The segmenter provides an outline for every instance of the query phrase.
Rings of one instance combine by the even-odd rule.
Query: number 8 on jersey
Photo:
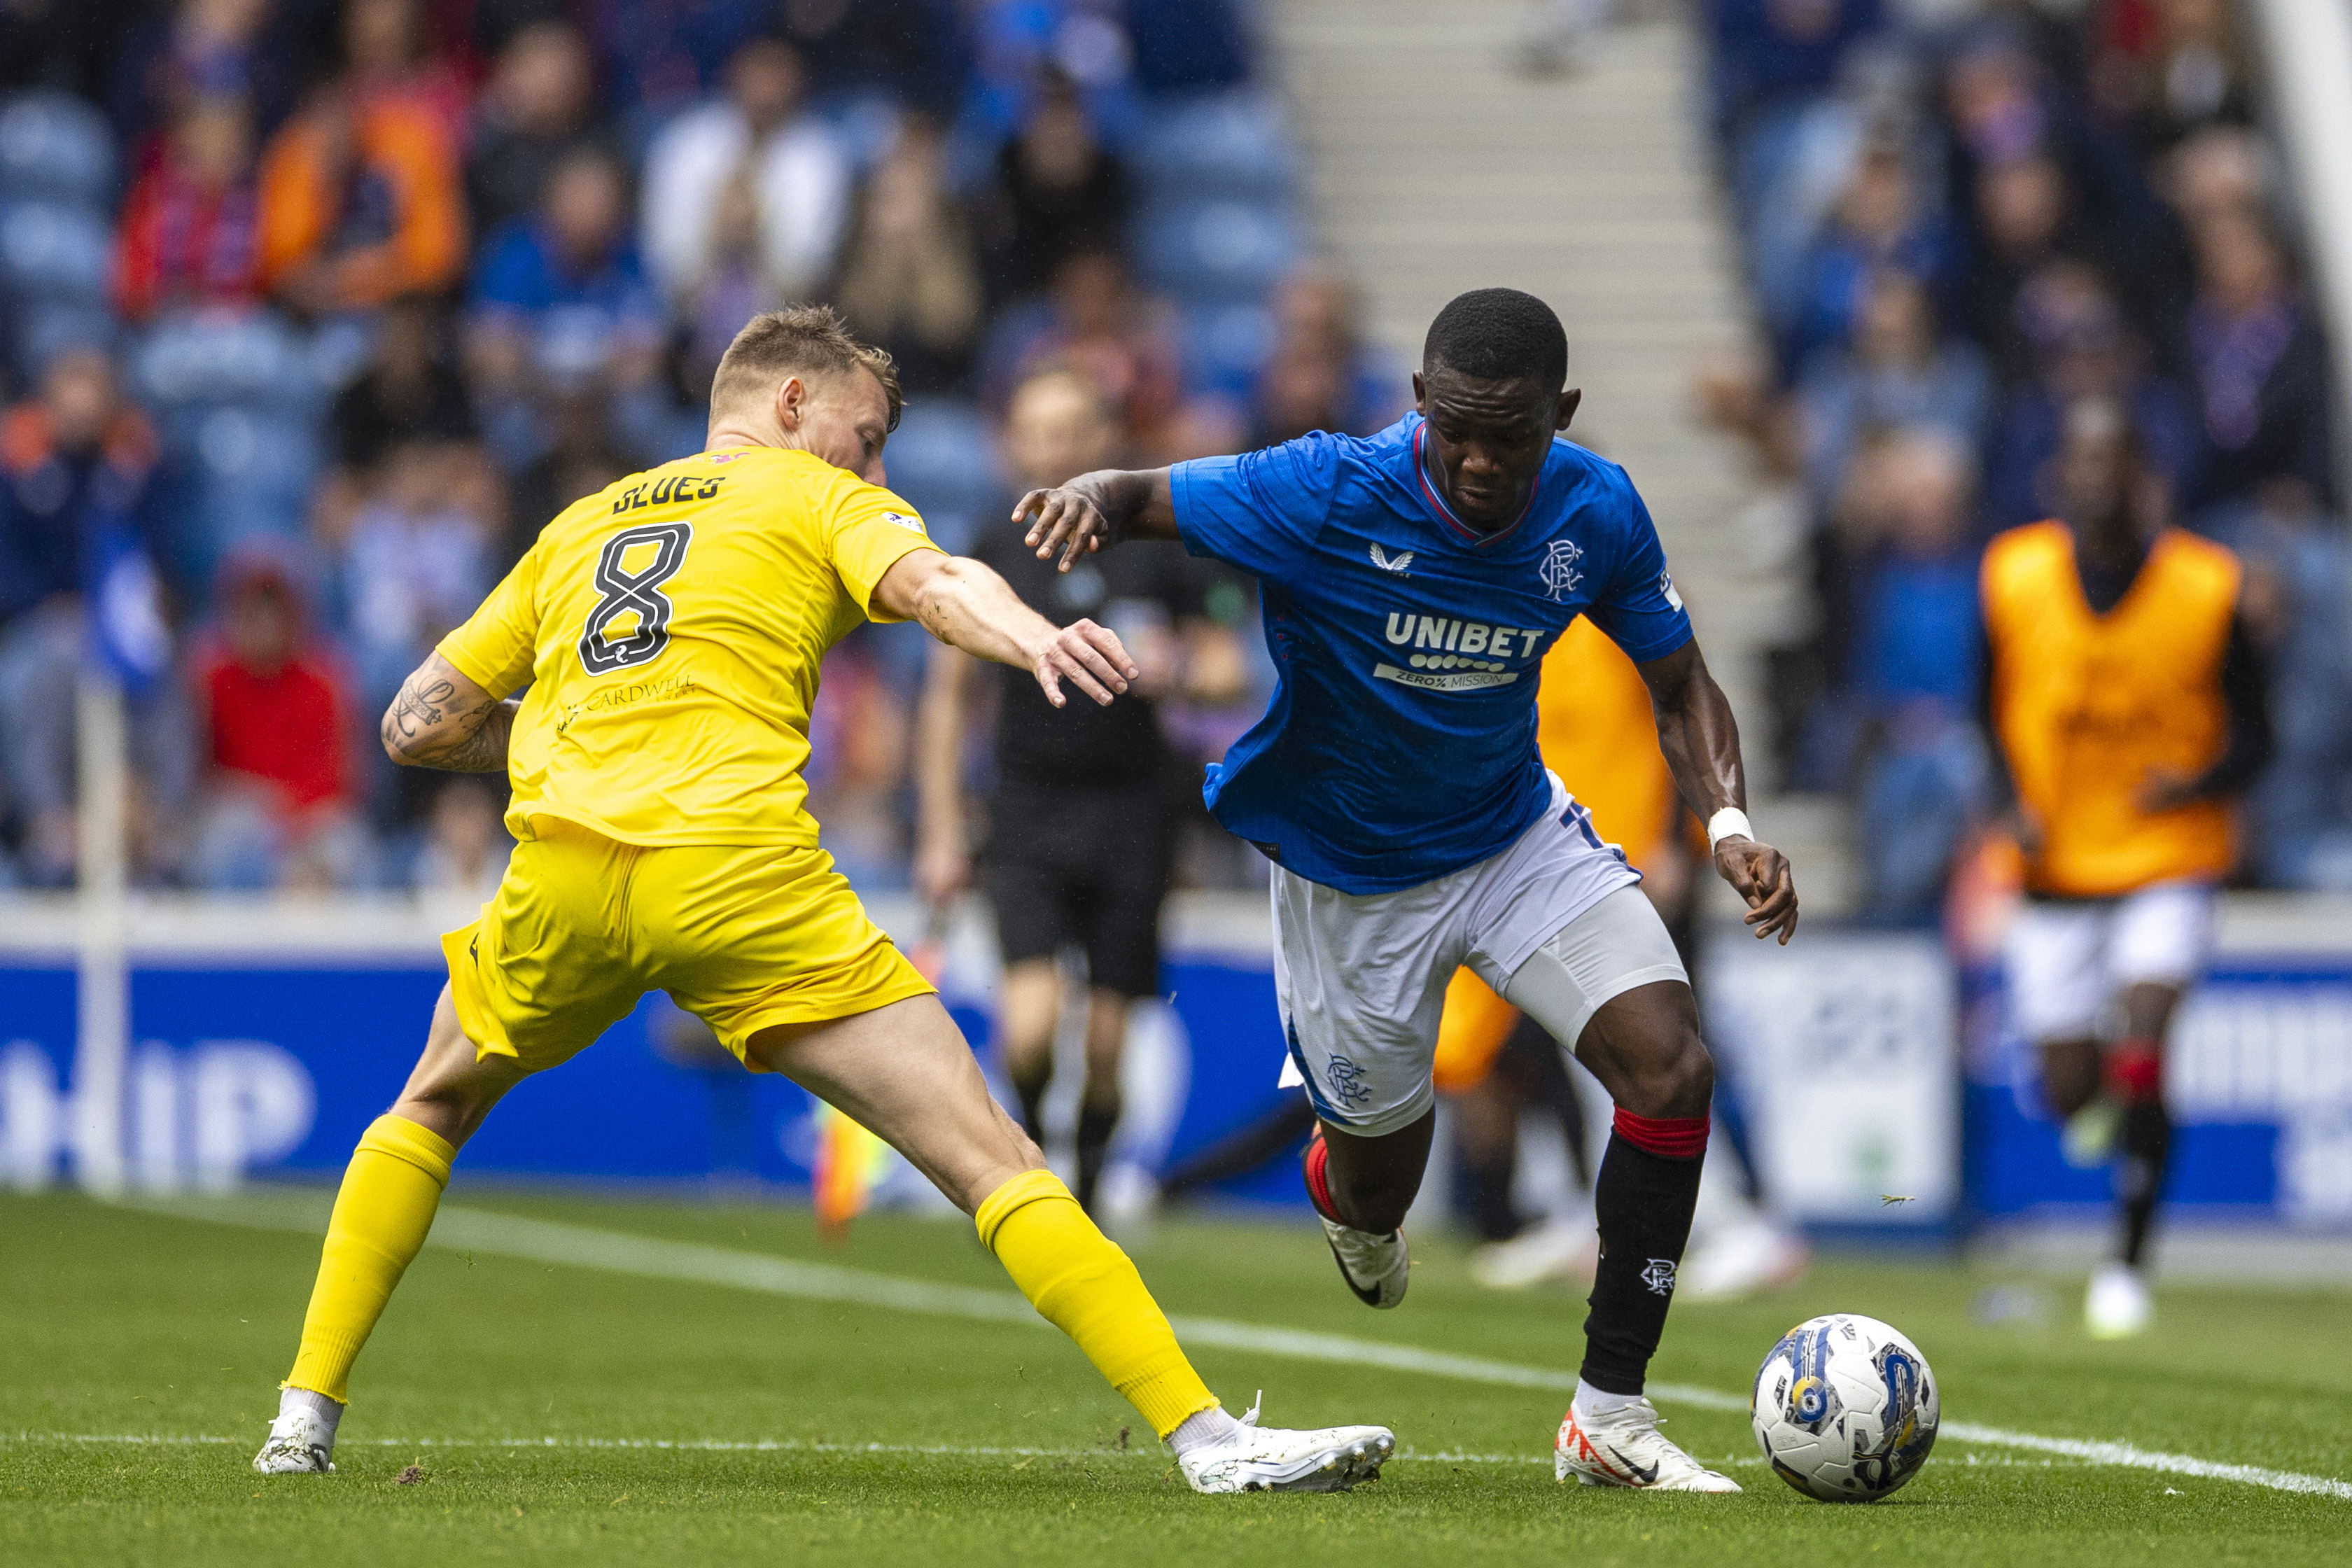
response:
[[[642,665],[658,658],[668,645],[672,602],[658,590],[681,570],[692,535],[692,524],[683,521],[642,524],[624,530],[606,542],[594,570],[594,584],[603,595],[588,615],[578,647],[583,666],[592,677]],[[626,563],[631,552],[651,545],[653,558],[633,573]],[[609,635],[614,624],[625,616],[634,616],[634,625],[617,638]]]

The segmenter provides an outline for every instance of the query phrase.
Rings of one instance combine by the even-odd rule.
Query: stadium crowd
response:
[[[1867,914],[1892,922],[1931,921],[1992,797],[1978,698],[1983,672],[1976,562],[1992,533],[2054,512],[2053,464],[2063,408],[2079,398],[2107,398],[2128,411],[2178,522],[2237,548],[2249,569],[2245,605],[2270,663],[2274,759],[2247,799],[2242,879],[2279,887],[2352,887],[2352,679],[2342,479],[2333,466],[2328,350],[2300,279],[2288,194],[2260,121],[2248,19],[2231,0],[1707,0],[1712,127],[1769,346],[1763,363],[1723,368],[1703,385],[1714,418],[1748,437],[1773,491],[1750,515],[1759,552],[1810,575],[1811,625],[1773,656],[1780,760],[1789,785],[1852,795]]]
[[[0,6],[0,884],[68,886],[75,877],[73,688],[104,565],[130,543],[158,575],[173,666],[132,700],[134,880],[150,887],[487,892],[504,861],[499,781],[394,770],[373,742],[374,718],[423,653],[466,616],[559,510],[628,472],[701,449],[706,388],[720,351],[751,314],[788,300],[825,300],[898,358],[909,405],[887,456],[892,482],[954,549],[1008,502],[995,453],[998,416],[1025,375],[1075,368],[1118,411],[1120,459],[1162,461],[1324,427],[1370,431],[1399,411],[1402,380],[1367,368],[1345,283],[1304,257],[1293,152],[1226,0],[88,0]],[[925,639],[907,627],[870,627],[840,647],[826,667],[810,781],[830,847],[862,887],[905,886],[908,855],[908,733]],[[1188,858],[1194,881],[1246,875],[1237,856]],[[1189,715],[1195,751],[1233,726]]]

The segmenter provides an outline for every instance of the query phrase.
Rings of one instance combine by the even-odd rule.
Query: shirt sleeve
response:
[[[839,577],[861,612],[877,624],[902,620],[871,602],[876,585],[898,560],[918,550],[938,550],[915,509],[893,493],[847,477],[835,486],[828,508],[826,550]]]
[[[1263,579],[1283,582],[1295,574],[1313,546],[1333,505],[1342,468],[1342,438],[1318,432],[1283,445],[1239,456],[1199,459],[1174,465],[1170,479],[1181,542],[1192,554],[1221,561]]]
[[[1625,544],[1618,569],[1606,588],[1585,613],[1636,664],[1653,661],[1673,653],[1692,638],[1692,630],[1679,594],[1674,589],[1660,540],[1640,495],[1621,473],[1622,504],[1627,522]]]
[[[534,668],[540,619],[537,599],[541,551],[535,545],[464,624],[443,638],[436,651],[495,699],[502,699],[531,679]]]

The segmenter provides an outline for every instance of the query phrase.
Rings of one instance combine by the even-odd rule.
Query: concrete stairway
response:
[[[1696,114],[1697,55],[1683,17],[1654,9],[1601,34],[1582,70],[1539,79],[1513,71],[1511,42],[1526,0],[1265,0],[1266,38],[1308,158],[1309,198],[1319,240],[1362,284],[1372,338],[1404,363],[1416,363],[1428,321],[1448,298],[1467,288],[1506,284],[1540,294],[1560,312],[1570,339],[1570,380],[1587,394],[1575,435],[1628,468],[1647,500],[1717,674],[1753,733],[1762,723],[1760,646],[1788,633],[1798,599],[1786,574],[1764,569],[1738,514],[1759,498],[1738,447],[1699,427],[1688,389],[1703,360],[1747,342],[1752,329]],[[1808,889],[1838,904],[1844,860],[1833,820],[1816,811],[1759,812],[1759,825],[1820,872]]]

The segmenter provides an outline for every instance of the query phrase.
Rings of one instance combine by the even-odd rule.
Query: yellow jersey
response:
[[[805,808],[810,715],[824,652],[864,620],[897,620],[871,604],[876,584],[904,555],[934,546],[915,510],[895,495],[804,452],[751,447],[705,453],[623,479],[565,510],[468,621],[440,642],[439,654],[495,697],[529,684],[509,738],[510,833],[529,840],[534,817],[559,817],[625,845],[817,845],[818,826]]]
[[[1668,842],[1677,819],[1675,785],[1660,748],[1650,691],[1633,661],[1588,618],[1580,616],[1557,640],[1541,663],[1537,701],[1538,750],[1544,763],[1591,814],[1596,828],[1605,839],[1617,844],[1637,869],[1646,868]]]
[[[2134,795],[2152,768],[2193,775],[2212,763],[2227,743],[2227,709],[2220,677],[2241,584],[2241,564],[2229,550],[2174,528],[2159,535],[2124,598],[2105,615],[2092,613],[2083,595],[2071,532],[2062,521],[2045,521],[2007,531],[1989,544],[1981,567],[1981,598],[1989,637],[1993,722],[2021,804],[2038,823],[2042,840],[2025,868],[2029,889],[2063,897],[2112,897],[2166,879],[2219,879],[2231,869],[2235,851],[2231,809],[2223,802],[2205,801],[2154,814],[2141,812]]]

